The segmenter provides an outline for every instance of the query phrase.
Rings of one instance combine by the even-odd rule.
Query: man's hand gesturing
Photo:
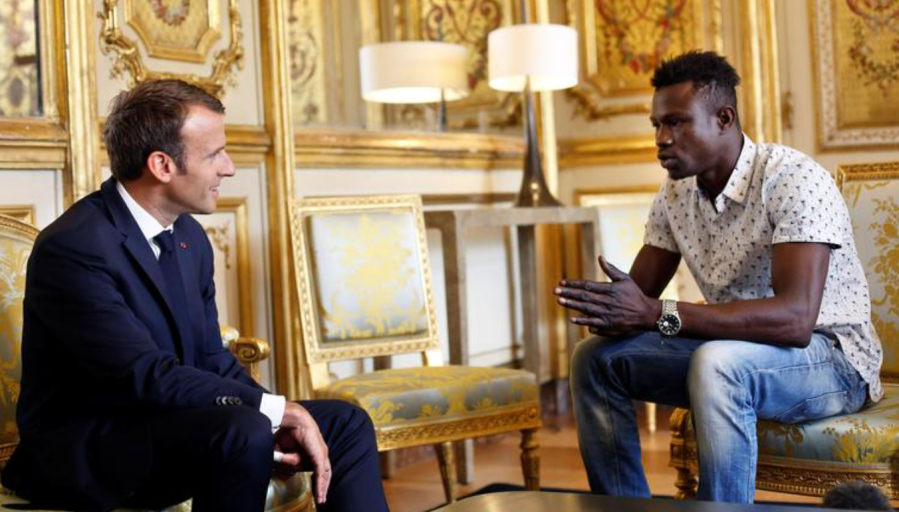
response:
[[[660,301],[652,299],[646,296],[628,274],[609,263],[600,255],[599,262],[602,269],[612,281],[607,283],[591,281],[563,280],[553,293],[558,296],[558,303],[564,307],[579,312],[584,316],[572,318],[572,323],[589,327],[592,333],[607,336],[622,336],[652,329],[661,311]]]

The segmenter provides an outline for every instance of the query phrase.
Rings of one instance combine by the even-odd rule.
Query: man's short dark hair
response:
[[[224,107],[219,100],[199,87],[180,80],[154,80],[139,83],[130,90],[119,93],[113,100],[103,134],[110,161],[112,174],[118,181],[130,181],[140,177],[150,154],[156,150],[168,154],[182,170],[184,149],[180,132],[191,106],[201,106],[220,114],[224,114]]]
[[[849,481],[841,484],[829,490],[824,496],[822,505],[827,508],[861,510],[893,510],[887,498],[880,489],[868,483],[861,481]]]
[[[724,57],[712,52],[691,51],[664,61],[655,69],[651,82],[656,91],[662,88],[687,82],[692,82],[696,91],[704,90],[706,103],[710,112],[715,112],[722,107],[731,106],[737,110],[736,86],[740,84],[740,78],[737,72],[727,61]]]

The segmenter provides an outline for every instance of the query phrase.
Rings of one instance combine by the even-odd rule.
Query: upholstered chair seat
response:
[[[436,421],[455,422],[466,422],[479,417],[509,410],[531,408],[535,411],[538,405],[537,387],[534,374],[525,371],[499,368],[448,366],[438,367],[422,367],[384,370],[348,377],[317,390],[316,397],[340,399],[354,403],[368,412],[377,428],[382,429]]]

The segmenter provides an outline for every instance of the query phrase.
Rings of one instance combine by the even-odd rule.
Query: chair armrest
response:
[[[248,372],[252,378],[258,382],[260,377],[259,363],[267,358],[270,353],[270,346],[266,340],[253,337],[241,337],[235,328],[223,325],[220,328],[223,343],[241,363]]]

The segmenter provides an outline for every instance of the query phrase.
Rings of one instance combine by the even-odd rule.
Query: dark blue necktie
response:
[[[184,352],[187,347],[194,347],[190,339],[191,334],[187,300],[182,276],[175,251],[175,245],[172,231],[166,230],[153,238],[161,250],[158,260],[165,280],[169,301],[172,308],[180,339],[179,356],[184,360]]]

